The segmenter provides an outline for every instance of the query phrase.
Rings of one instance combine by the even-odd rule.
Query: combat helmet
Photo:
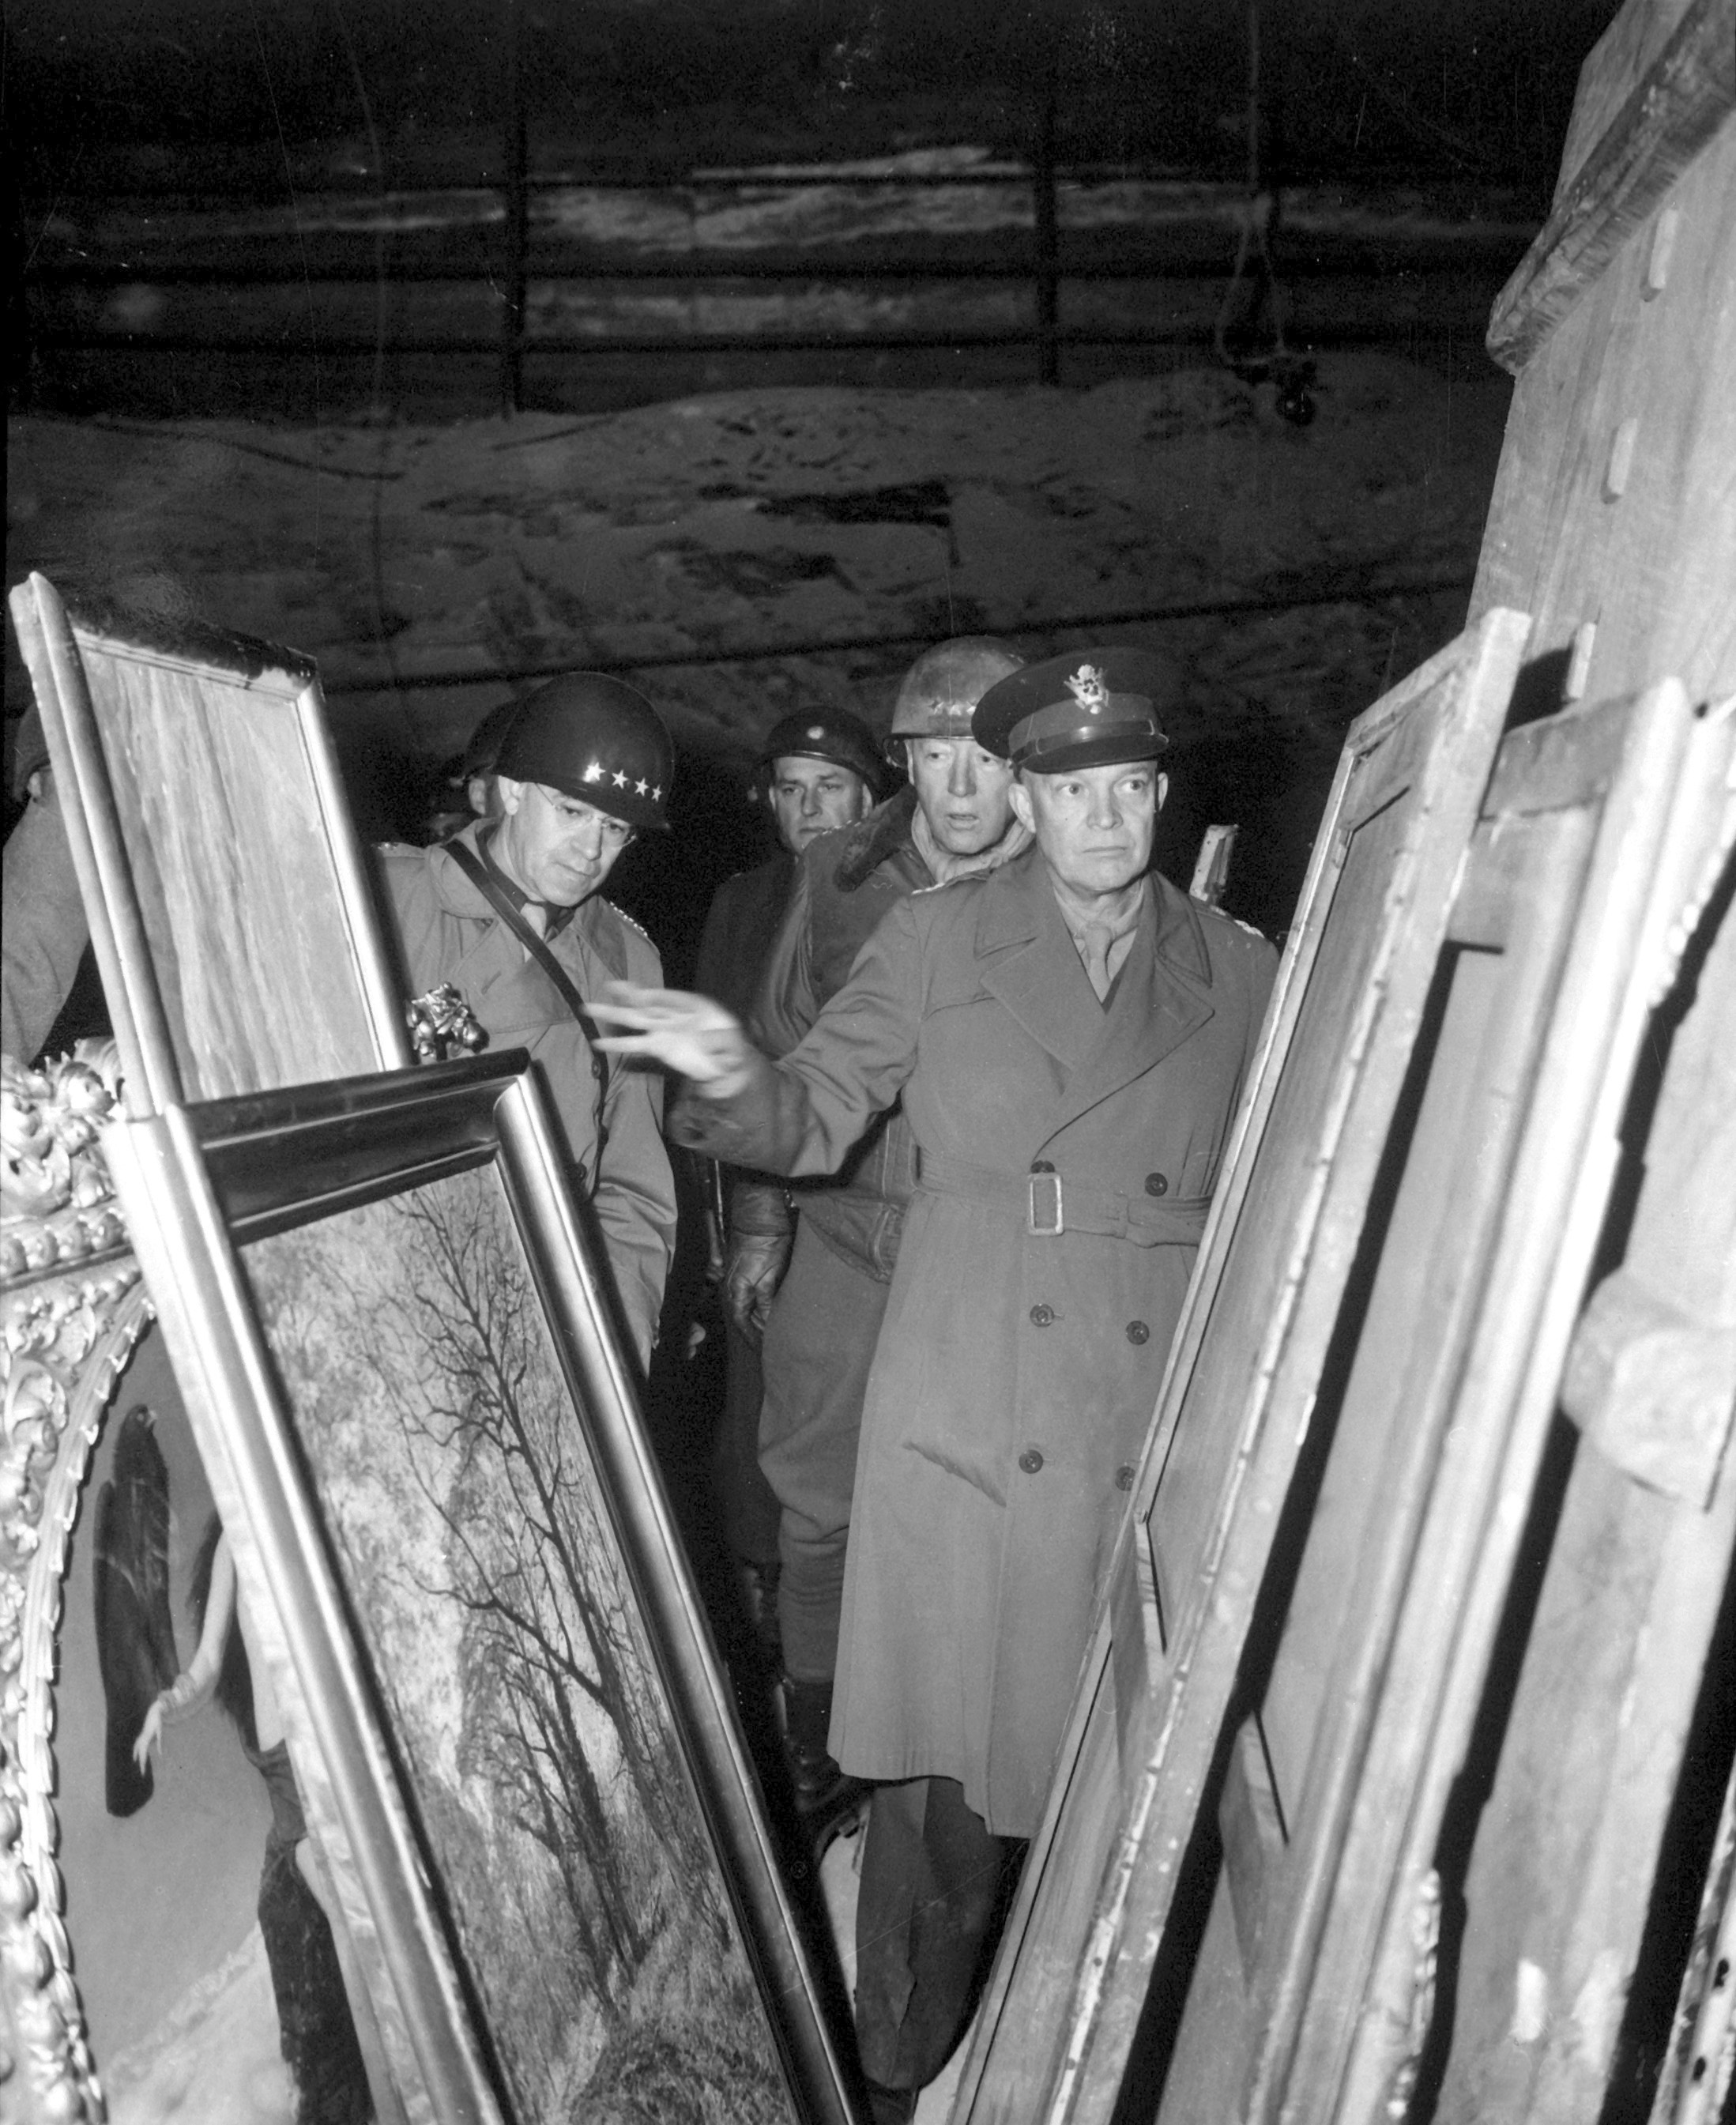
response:
[[[826,760],[856,773],[877,793],[885,771],[885,764],[873,732],[860,719],[846,710],[823,709],[788,715],[773,727],[756,760],[756,777],[762,781],[777,759],[794,756]]]
[[[972,717],[977,701],[989,688],[1023,667],[1025,660],[1006,643],[990,637],[970,636],[947,640],[922,653],[907,671],[896,696],[889,733],[889,749],[896,759],[897,741],[921,737],[967,737],[972,735]]]
[[[580,672],[562,676],[538,688],[524,700],[501,741],[494,770],[497,774],[557,789],[637,827],[667,828],[666,805],[674,770],[673,747],[667,729],[647,699],[624,681],[605,673]]]

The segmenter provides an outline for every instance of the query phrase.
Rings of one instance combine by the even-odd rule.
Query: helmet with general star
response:
[[[552,787],[637,827],[667,828],[666,805],[674,770],[673,747],[668,731],[649,701],[636,688],[609,674],[580,672],[562,676],[538,688],[523,701],[501,742],[494,770],[501,775]]]
[[[947,640],[929,649],[916,659],[902,681],[895,704],[889,735],[892,741],[924,737],[956,738],[972,736],[972,718],[977,701],[988,689],[1023,667],[1025,660],[1007,643],[995,638],[969,636]]]
[[[822,709],[787,715],[774,726],[755,762],[755,784],[763,785],[776,760],[794,756],[826,760],[857,774],[877,795],[886,766],[873,734],[866,723],[847,710]]]

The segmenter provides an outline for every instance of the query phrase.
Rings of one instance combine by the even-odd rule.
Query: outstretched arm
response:
[[[593,1001],[590,1010],[600,1024],[618,1025],[624,1030],[600,1040],[598,1045],[607,1052],[654,1061],[689,1079],[706,1098],[725,1099],[746,1088],[755,1055],[738,1020],[721,1005],[703,995],[647,987],[617,981],[606,984],[601,997]]]
[[[816,1175],[836,1170],[873,1115],[894,1103],[915,1065],[923,1012],[923,947],[910,902],[896,903],[859,954],[849,980],[826,1007],[807,1036],[774,1065],[750,1044],[733,1017],[708,1000],[671,992],[633,990],[612,983],[596,1009],[598,1016],[633,1029],[603,1044],[618,1052],[646,1055],[689,1078],[692,1094],[676,1103],[670,1131],[675,1140],[735,1165],[791,1175]]]
[[[213,1694],[221,1666],[224,1646],[235,1611],[236,1573],[228,1535],[220,1536],[214,1557],[209,1596],[200,1642],[191,1661],[169,1689],[159,1693],[150,1705],[132,1750],[139,1770],[146,1769],[152,1748],[159,1743],[163,1723],[176,1722],[201,1707]]]

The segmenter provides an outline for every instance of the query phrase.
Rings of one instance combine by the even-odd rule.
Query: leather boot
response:
[[[798,1818],[813,1844],[816,1858],[861,1810],[871,1789],[866,1783],[845,1774],[827,1749],[827,1739],[833,1694],[831,1683],[802,1682],[787,1676],[784,1682],[786,1717],[785,1746]]]

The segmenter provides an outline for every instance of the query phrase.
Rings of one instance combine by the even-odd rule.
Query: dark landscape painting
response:
[[[517,2117],[526,2125],[649,2119],[717,2125],[789,2120],[793,2102],[588,1449],[496,1172],[485,1168],[252,1243],[243,1256],[355,1615],[415,1790],[413,1796]]]

